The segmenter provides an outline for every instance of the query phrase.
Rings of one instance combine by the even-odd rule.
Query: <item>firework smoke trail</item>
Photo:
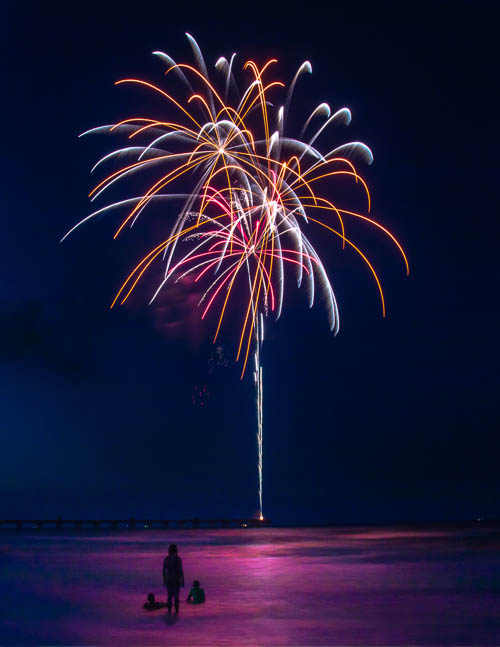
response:
[[[167,238],[151,250],[127,276],[110,306],[125,304],[147,270],[158,260],[164,263],[164,276],[149,303],[153,302],[161,290],[189,275],[207,286],[199,303],[202,319],[218,307],[218,319],[213,342],[218,338],[231,295],[247,293],[247,301],[241,312],[242,324],[235,360],[242,360],[242,378],[245,372],[253,340],[254,347],[258,440],[259,504],[262,519],[262,491],[263,385],[261,359],[264,318],[273,313],[278,320],[284,304],[285,267],[295,270],[297,285],[307,285],[309,308],[314,302],[318,285],[324,296],[331,330],[336,334],[340,325],[334,292],[325,268],[304,229],[315,223],[341,240],[341,248],[353,250],[366,264],[376,283],[385,317],[385,302],[380,280],[368,257],[347,236],[348,220],[363,221],[383,233],[397,246],[409,273],[408,263],[401,245],[387,229],[366,215],[342,208],[320,192],[326,181],[351,180],[364,194],[370,211],[370,193],[354,164],[356,158],[371,164],[371,150],[361,142],[349,142],[323,154],[314,143],[328,126],[349,124],[352,115],[346,107],[333,112],[325,102],[317,106],[308,117],[298,139],[285,135],[285,126],[295,86],[303,74],[312,72],[309,61],[302,64],[293,78],[282,106],[277,109],[268,97],[285,87],[283,83],[266,79],[276,60],[272,59],[260,68],[251,60],[242,67],[251,78],[246,88],[240,92],[234,75],[235,54],[229,61],[222,56],[214,67],[223,80],[219,92],[212,83],[202,54],[195,40],[188,34],[196,65],[177,63],[164,52],[153,52],[165,64],[167,81],[176,80],[188,98],[177,98],[156,85],[140,79],[122,79],[115,84],[129,84],[142,91],[152,92],[169,107],[168,120],[148,117],[132,117],[82,134],[103,133],[127,135],[130,145],[111,151],[97,162],[92,171],[131,157],[130,162],[110,173],[88,194],[93,202],[113,187],[121,186],[137,173],[155,179],[144,192],[101,207],[76,224],[62,239],[84,223],[100,215],[123,210],[126,214],[115,234],[115,239],[127,226],[132,228],[151,204],[180,202],[178,215]],[[173,184],[190,181],[191,189],[183,193],[172,192]]]
[[[259,314],[255,313],[255,361],[254,377],[256,388],[257,431],[258,461],[258,469],[259,485],[258,489],[259,501],[260,519],[263,520],[263,425],[263,384],[262,367],[260,361],[260,353],[264,338],[264,326],[262,313]]]

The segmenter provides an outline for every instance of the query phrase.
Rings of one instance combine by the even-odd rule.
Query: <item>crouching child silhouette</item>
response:
[[[191,589],[188,597],[186,601],[193,604],[200,604],[205,602],[205,594],[204,589],[200,587],[200,582],[197,580],[195,580]]]
[[[142,607],[146,610],[157,610],[162,608],[166,606],[166,603],[160,602],[155,600],[155,596],[153,593],[149,593],[147,597],[147,602]]]

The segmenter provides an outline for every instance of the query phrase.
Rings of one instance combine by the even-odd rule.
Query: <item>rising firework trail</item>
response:
[[[388,237],[400,252],[408,274],[408,263],[401,245],[388,230],[367,215],[341,207],[331,197],[338,182],[350,181],[365,197],[367,214],[370,210],[370,195],[366,183],[356,170],[355,161],[372,162],[371,150],[361,142],[349,142],[322,153],[315,142],[328,126],[349,124],[352,115],[347,107],[334,111],[324,102],[311,111],[298,137],[288,136],[285,127],[292,105],[293,92],[301,75],[313,72],[307,60],[299,68],[287,91],[283,82],[269,77],[277,62],[273,58],[260,67],[251,59],[242,66],[248,82],[240,88],[235,77],[235,53],[228,59],[221,57],[214,66],[218,81],[212,84],[203,55],[195,40],[187,34],[196,64],[177,63],[163,51],[153,52],[164,63],[168,90],[143,79],[129,78],[115,82],[156,95],[166,117],[135,117],[89,130],[81,135],[100,133],[126,135],[129,145],[108,153],[96,163],[92,171],[119,162],[121,167],[108,173],[90,192],[92,202],[104,195],[112,186],[127,185],[133,174],[141,174],[148,183],[141,193],[101,207],[76,224],[64,237],[89,220],[111,211],[125,214],[114,236],[133,226],[151,204],[178,202],[177,215],[168,234],[133,268],[118,290],[110,307],[124,304],[153,264],[164,262],[163,277],[148,301],[152,304],[162,290],[188,276],[205,288],[199,303],[202,320],[213,310],[215,315],[214,343],[219,336],[227,310],[238,311],[241,325],[235,354],[244,375],[253,345],[257,414],[259,508],[263,519],[262,490],[263,390],[261,355],[265,319],[272,315],[278,320],[284,304],[286,268],[294,271],[297,285],[306,284],[309,307],[313,306],[318,287],[324,296],[330,328],[336,334],[339,328],[338,307],[328,273],[304,229],[313,224],[338,237],[341,249],[349,249],[359,256],[371,274],[379,292],[383,317],[385,313],[384,295],[378,275],[366,254],[345,234],[350,220],[363,221]],[[189,189],[179,193],[179,184]]]

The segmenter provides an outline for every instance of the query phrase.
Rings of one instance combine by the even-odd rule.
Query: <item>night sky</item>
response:
[[[185,31],[197,38],[210,70],[219,56],[238,52],[239,69],[250,56],[261,64],[271,57],[279,58],[276,75],[287,83],[301,62],[310,59],[314,72],[301,80],[290,127],[298,127],[320,101],[352,109],[352,124],[329,131],[323,146],[360,139],[374,151],[374,165],[359,169],[372,191],[373,215],[399,238],[407,251],[412,271],[408,279],[396,251],[380,236],[355,226],[351,232],[379,269],[387,301],[387,318],[382,320],[376,287],[367,269],[335,240],[316,230],[312,236],[326,261],[339,303],[341,328],[337,338],[330,334],[322,301],[308,311],[305,293],[289,281],[285,311],[278,323],[268,319],[263,354],[264,388],[264,513],[277,522],[369,522],[494,517],[500,515],[498,357],[498,159],[495,61],[500,37],[497,3],[401,4],[398,10],[382,4],[307,3],[295,11],[281,3],[206,3],[202,9],[191,3],[4,3],[3,39],[6,44],[2,131],[2,282],[0,348],[1,435],[0,467],[1,517],[234,517],[252,515],[258,510],[254,394],[250,371],[242,383],[234,359],[235,335],[224,328],[219,355],[211,342],[214,320],[200,323],[193,291],[177,289],[154,308],[146,306],[154,276],[125,308],[109,311],[109,305],[121,279],[171,225],[175,212],[143,221],[114,242],[117,214],[88,224],[61,245],[60,236],[91,211],[87,195],[95,180],[88,174],[94,162],[124,141],[101,135],[78,140],[78,133],[137,113],[162,117],[164,104],[138,89],[114,86],[114,81],[132,75],[162,84],[163,65],[150,52],[160,48],[182,62],[192,58]]]

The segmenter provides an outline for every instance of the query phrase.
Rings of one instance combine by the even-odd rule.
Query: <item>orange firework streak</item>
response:
[[[262,519],[262,367],[260,361],[264,316],[281,314],[284,296],[285,267],[294,268],[299,286],[305,278],[309,288],[309,306],[313,304],[318,283],[324,295],[331,329],[336,333],[338,329],[338,310],[333,290],[322,262],[304,230],[306,224],[318,225],[342,240],[341,249],[353,249],[367,266],[375,281],[385,317],[385,301],[381,283],[375,269],[365,253],[346,236],[350,218],[366,223],[385,235],[397,248],[409,273],[408,261],[401,245],[390,231],[370,217],[339,206],[315,188],[318,182],[328,180],[328,193],[334,192],[336,180],[353,180],[366,195],[368,213],[371,200],[366,182],[357,172],[354,162],[357,158],[371,164],[373,154],[362,142],[350,142],[323,154],[313,144],[328,124],[351,122],[350,110],[343,108],[331,115],[330,107],[324,102],[314,109],[306,121],[299,140],[284,135],[285,121],[295,86],[301,74],[313,71],[308,61],[301,65],[290,86],[284,105],[275,110],[275,93],[286,86],[280,81],[264,80],[276,59],[270,59],[261,68],[252,60],[242,66],[252,77],[243,93],[239,96],[231,64],[224,57],[217,60],[216,69],[224,78],[225,93],[219,92],[209,77],[203,56],[195,40],[187,34],[197,65],[175,62],[163,52],[153,52],[168,65],[165,74],[169,81],[175,76],[186,89],[186,97],[173,96],[154,84],[140,79],[122,79],[115,85],[132,84],[160,96],[181,118],[174,121],[144,117],[131,117],[113,125],[86,131],[122,133],[139,145],[116,150],[102,158],[93,168],[125,155],[136,159],[109,174],[93,188],[89,195],[94,201],[112,186],[123,185],[132,173],[148,173],[155,181],[142,193],[102,207],[73,227],[64,238],[82,223],[102,213],[124,208],[128,210],[115,234],[115,239],[128,225],[133,226],[148,205],[164,200],[180,200],[182,204],[169,236],[149,252],[132,270],[119,289],[111,305],[123,305],[134,291],[147,270],[161,257],[165,264],[164,277],[150,302],[170,283],[189,275],[209,283],[199,303],[203,306],[202,318],[219,303],[218,319],[213,342],[218,338],[231,295],[237,285],[239,294],[248,288],[248,299],[243,311],[236,360],[242,359],[242,378],[246,371],[253,339],[255,343],[255,364],[254,375],[257,393],[259,498],[260,514]],[[175,193],[172,187],[179,181],[192,184],[187,193]],[[321,117],[327,117],[316,131],[311,126]],[[332,226],[331,216],[338,222],[339,230]],[[274,118],[278,129],[271,134]],[[272,92],[274,105],[268,100]]]

